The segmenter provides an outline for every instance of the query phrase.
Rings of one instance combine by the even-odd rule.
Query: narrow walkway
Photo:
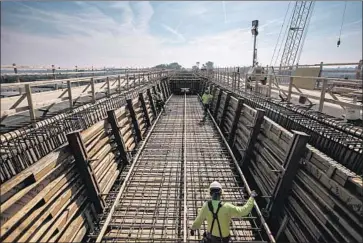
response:
[[[244,193],[237,180],[238,176],[234,171],[234,165],[217,131],[214,127],[212,121],[208,120],[204,125],[198,124],[203,115],[202,107],[196,96],[175,96],[170,99],[166,109],[167,113],[160,118],[134,167],[129,172],[129,179],[125,182],[125,186],[120,199],[116,204],[113,214],[101,241],[122,242],[198,242],[206,228],[206,224],[203,225],[201,230],[193,237],[189,235],[190,227],[204,201],[209,199],[208,186],[213,180],[218,180],[224,188],[224,196],[222,200],[242,205],[245,201]],[[231,233],[233,242],[244,242],[258,240],[262,238],[260,234],[263,229],[256,225],[254,216],[245,218],[233,220]]]

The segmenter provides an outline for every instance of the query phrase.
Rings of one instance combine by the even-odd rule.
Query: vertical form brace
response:
[[[285,215],[279,228],[276,234],[275,239],[278,243],[278,240],[281,235],[285,230],[289,221],[289,217],[286,215]]]
[[[170,96],[167,86],[167,80],[164,80],[163,83],[164,89],[167,96],[166,98],[168,98]]]
[[[68,96],[69,102],[69,108],[72,109],[73,109],[73,103],[72,90],[71,81],[67,81]]]
[[[127,164],[129,163],[131,159],[128,153],[127,152],[126,146],[122,135],[118,125],[116,116],[115,111],[116,110],[109,110],[108,112],[107,110],[108,118],[108,122],[110,123],[112,130],[113,135],[114,135],[122,161],[123,161]]]
[[[94,80],[92,77],[90,80],[91,85],[91,89],[92,103],[95,103],[96,102],[95,93],[95,89]]]
[[[164,81],[160,81],[160,87],[162,91],[164,97],[164,101],[166,101],[168,99],[168,95],[166,89],[165,90],[165,85]]]
[[[131,119],[132,117],[133,124],[135,131],[136,136],[137,138],[137,142],[141,141],[142,140],[142,136],[136,116],[133,106],[132,101],[132,99],[128,99],[126,100],[128,109],[130,113]]]
[[[109,77],[106,78],[107,86],[107,92],[106,96],[109,97],[110,97],[111,94],[110,83]]]
[[[200,87],[199,92],[200,95],[204,95],[202,94],[204,93],[206,89],[205,89],[207,82],[206,80],[202,80],[202,85],[198,86]]]
[[[153,85],[152,88],[154,94],[156,94],[157,90],[157,86],[155,85]]]
[[[165,101],[166,100],[166,96],[161,84],[161,83],[160,81],[157,85],[157,88],[159,92],[161,92],[163,96],[163,100]]]
[[[172,95],[171,86],[170,78],[168,78],[167,85],[168,90],[169,94],[169,97]]]
[[[233,143],[235,138],[236,132],[238,125],[239,120],[241,115],[244,101],[244,99],[238,99],[238,102],[237,107],[235,113],[234,119],[231,128],[230,132],[229,130],[228,142],[231,147],[233,147]]]
[[[128,92],[129,88],[129,77],[127,72],[125,78],[126,76],[126,89]]]
[[[154,115],[154,120],[157,116],[157,114],[156,110],[152,96],[150,89],[149,87],[147,90],[147,94],[149,101],[149,102],[151,106],[152,111]]]
[[[300,160],[304,153],[309,136],[305,132],[293,131],[293,136],[289,148],[283,163],[284,171],[280,176],[273,191],[271,200],[269,202],[266,208],[269,216],[269,220],[273,221],[277,219],[283,209],[285,200],[287,198],[292,187],[293,181],[297,173],[300,164]]]
[[[141,103],[142,108],[144,113],[145,120],[148,127],[152,126],[151,125],[149,114],[147,109],[143,93],[141,93],[143,92],[139,93],[139,99]]]
[[[70,149],[75,159],[75,163],[79,173],[87,189],[90,200],[92,201],[97,213],[102,213],[105,206],[105,200],[101,197],[101,193],[100,188],[97,182],[97,180],[89,163],[88,158],[87,152],[82,140],[81,136],[79,132],[74,132],[66,135],[67,137]]]
[[[117,78],[118,86],[118,93],[121,93],[121,79],[119,74]]]
[[[248,168],[251,162],[252,153],[254,148],[254,146],[257,140],[258,135],[260,132],[261,127],[263,120],[265,112],[264,110],[256,108],[256,115],[252,125],[252,131],[249,136],[247,145],[246,150],[244,155],[242,155],[241,165],[242,169],[244,169]]]
[[[224,124],[225,119],[228,109],[229,103],[231,98],[231,94],[229,91],[226,96],[225,102],[224,105],[223,110],[220,121],[218,125],[221,126],[223,124]],[[222,131],[224,130],[222,129],[221,129]]]
[[[35,111],[33,102],[32,97],[32,92],[30,84],[26,84],[25,86],[25,90],[28,104],[30,117],[31,123],[35,123],[36,121]]]
[[[216,118],[218,113],[218,110],[220,105],[221,97],[223,92],[220,88],[219,92],[216,105],[215,108],[215,110],[213,112],[213,117]]]
[[[216,96],[215,98],[216,94],[217,87],[216,85],[212,83],[211,87],[211,91],[212,97],[211,105],[215,102],[216,98]],[[213,115],[212,110],[212,106],[210,106],[211,115],[212,113]],[[201,98],[202,96],[204,94],[201,94]]]
[[[212,89],[211,87],[212,93],[211,91],[212,97],[212,103],[214,101],[216,93],[217,88],[216,85],[215,86],[212,82]]]
[[[325,79],[324,79],[322,83],[321,93],[319,103],[319,110],[317,111],[321,112],[323,111],[324,105],[325,97],[327,86],[327,81],[329,80]]]

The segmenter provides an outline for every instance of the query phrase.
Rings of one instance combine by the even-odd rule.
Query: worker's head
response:
[[[205,92],[207,94],[209,94],[209,89],[206,89]]]
[[[210,194],[212,197],[212,199],[219,199],[222,193],[222,187],[220,183],[216,181],[215,181],[211,183],[209,188],[210,192]]]

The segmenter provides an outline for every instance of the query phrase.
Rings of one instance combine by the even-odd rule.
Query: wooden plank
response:
[[[13,233],[20,230],[19,234],[24,233],[19,240],[19,242],[23,242],[28,240],[28,238],[38,231],[41,225],[48,220],[50,220],[57,215],[74,193],[76,191],[82,186],[80,179],[76,178],[71,178],[62,188],[53,199],[46,204],[41,207],[38,215],[34,212],[27,218],[21,223],[24,227],[19,227],[15,229]],[[25,221],[28,225],[31,224],[29,229],[25,231]]]
[[[84,146],[81,136],[79,132],[75,132],[67,135],[69,146],[72,151],[72,153],[75,158],[75,164],[78,171],[86,186],[89,198],[92,202],[97,210],[98,213],[102,213],[105,206],[104,200],[99,196],[100,192],[98,183],[93,172],[92,165],[88,165],[88,157],[86,149]],[[96,160],[98,155],[95,155]],[[108,143],[107,145],[104,147],[107,147]]]
[[[103,120],[98,122],[89,128],[81,132],[81,136],[83,141],[87,144],[89,140],[96,136],[97,136],[98,133],[96,132],[105,131],[107,127],[107,121],[105,120]]]
[[[0,186],[1,196],[1,200],[2,202],[22,189],[28,184],[22,184],[26,178],[24,178],[23,174],[30,174],[27,176],[34,177],[29,179],[29,183],[32,181],[37,181],[43,177],[60,163],[67,159],[67,162],[70,158],[70,155],[67,149],[64,146],[47,155],[34,164],[29,167],[11,179]]]
[[[67,235],[76,233],[75,230],[70,227],[68,227],[71,223],[76,214],[79,213],[79,209],[87,202],[87,197],[82,194],[66,209],[68,210],[64,211],[57,221],[47,233],[41,240],[44,242],[48,241],[49,242],[57,242],[59,237],[63,234],[63,232],[67,233]],[[60,240],[60,242],[66,242],[68,241],[64,241]]]
[[[108,194],[117,178],[120,173],[119,169],[118,171],[117,169],[114,174],[113,175],[113,176],[109,181],[105,188],[104,189],[103,194]],[[105,195],[104,198],[106,197]]]
[[[105,157],[106,155],[112,151],[112,148],[110,144],[108,143],[109,144],[105,144],[91,159],[90,164],[92,167],[92,169],[94,169],[99,165],[100,161],[102,161]]]
[[[46,222],[41,225],[41,227],[36,229],[31,236],[30,241],[33,242],[40,242],[40,239],[48,232],[51,227],[55,225],[55,223],[60,216],[71,204],[76,198],[78,198],[81,193],[85,193],[86,191],[85,187],[81,184],[81,180],[80,179],[75,182],[75,184],[68,190],[71,190],[71,196],[67,201],[62,204],[59,204],[62,206],[56,214],[51,214],[51,218],[47,223],[44,219],[43,222]],[[79,182],[79,187],[75,187],[76,184],[77,186]],[[42,221],[42,217],[39,221],[40,222]]]
[[[101,174],[102,174],[109,163],[110,162],[114,162],[115,160],[115,154],[111,153],[110,153],[106,155],[106,156],[101,162],[99,166],[95,168],[94,172],[96,177],[99,183],[99,178],[101,178]]]
[[[70,242],[75,236],[77,232],[80,228],[83,223],[84,221],[85,223],[85,218],[83,215],[89,206],[87,204],[80,212],[80,214],[76,217],[74,219],[74,215],[72,218],[73,220],[72,221],[68,221],[64,228],[67,230],[63,230],[56,236],[58,237],[53,237],[51,241],[50,239],[50,242]],[[82,204],[86,202],[84,201],[83,201]]]
[[[88,146],[87,149],[88,154],[91,159],[101,148],[105,146],[105,145],[110,143],[110,138],[107,136],[106,136],[104,137],[96,142],[96,143],[92,145],[94,146]]]
[[[101,179],[102,181],[100,183],[101,192],[104,193],[105,193],[105,189],[107,185],[108,181],[109,183],[110,178],[112,178],[116,172],[117,168],[117,165],[114,163],[109,163],[109,165]]]
[[[81,227],[78,231],[74,238],[73,238],[71,242],[82,242],[83,239],[86,234],[89,227],[87,223],[85,221],[81,226]]]
[[[71,163],[65,163],[58,165],[52,170],[41,180],[37,181],[25,188],[21,190],[10,198],[10,199],[4,202],[1,206],[1,211],[2,216],[8,215],[12,215],[20,210],[27,202],[33,198],[44,188],[55,179],[65,171],[70,164]]]
[[[132,124],[130,123],[126,124],[126,125],[122,127],[121,132],[123,135],[127,135],[126,134],[129,130],[130,132],[132,128]]]
[[[21,211],[19,211],[4,224],[2,224],[1,229],[1,238],[8,235],[15,227],[29,215],[34,208],[42,206],[55,194],[56,194],[60,187],[61,187],[71,178],[75,176],[75,172],[72,166],[67,172],[67,173],[62,175],[50,183],[31,200],[23,207]]]

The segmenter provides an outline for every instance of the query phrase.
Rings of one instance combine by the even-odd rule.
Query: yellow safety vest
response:
[[[213,97],[211,94],[203,94],[202,99],[202,103],[205,104],[209,104],[211,101]]]
[[[223,204],[219,211],[218,216],[222,233],[222,237],[226,237],[230,235],[230,224],[231,218],[236,217],[243,217],[248,215],[251,211],[254,205],[254,198],[250,197],[245,205],[241,207],[237,206],[227,202]],[[208,207],[208,202],[205,202],[192,226],[193,230],[199,229],[206,218],[208,225],[207,230],[213,235],[220,238],[220,235],[217,222],[215,222],[212,229],[210,229],[213,220],[213,216]],[[217,209],[219,201],[217,200],[212,200],[213,207],[215,213]]]

